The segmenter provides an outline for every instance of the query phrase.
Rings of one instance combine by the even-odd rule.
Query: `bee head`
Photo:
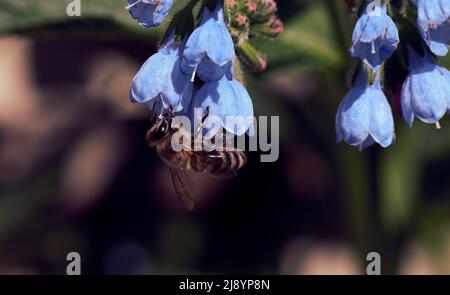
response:
[[[164,139],[171,134],[172,134],[173,126],[173,121],[171,117],[160,117],[151,127],[147,133],[146,138],[146,139],[149,145],[153,147],[153,146],[157,145],[160,141]]]

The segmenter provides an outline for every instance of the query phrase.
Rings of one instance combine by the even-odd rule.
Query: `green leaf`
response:
[[[68,4],[72,2],[68,0],[0,0],[0,34],[11,33],[25,33],[34,31],[40,28],[44,31],[50,29],[58,32],[62,30],[67,33],[68,27],[60,25],[67,23],[74,23],[93,22],[101,20],[104,25],[95,27],[91,26],[75,26],[76,30],[94,30],[108,31],[116,33],[124,32],[128,34],[151,36],[161,35],[167,27],[168,22],[172,16],[187,4],[190,0],[176,0],[166,21],[160,27],[153,29],[144,29],[133,19],[125,8],[127,4],[127,0],[81,0],[81,16],[68,16],[66,11]]]
[[[51,23],[78,20],[84,18],[109,18],[125,24],[131,25],[132,20],[125,8],[126,1],[118,0],[113,0],[105,1],[99,0],[81,1],[81,17],[75,16],[69,17],[66,12],[69,1],[53,0],[43,0],[39,1],[27,0],[2,0],[0,3],[0,32],[22,31],[27,29]]]
[[[267,55],[269,65],[278,63],[292,65],[292,62],[298,61],[305,62],[312,64],[316,67],[337,68],[341,66],[345,63],[345,52],[342,51],[334,35],[334,30],[332,21],[329,17],[326,7],[322,2],[318,2],[310,5],[299,14],[289,20],[285,25],[285,31],[279,35],[275,41],[263,40],[255,41],[253,44]]]

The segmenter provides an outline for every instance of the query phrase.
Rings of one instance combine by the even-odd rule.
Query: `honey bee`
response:
[[[229,149],[221,151],[194,151],[192,147],[195,136],[190,135],[184,138],[192,138],[192,142],[182,144],[184,148],[180,151],[175,151],[171,146],[172,135],[178,132],[188,132],[188,131],[174,125],[173,112],[167,114],[152,118],[152,124],[146,136],[146,140],[150,147],[155,148],[158,155],[165,163],[169,168],[174,187],[177,195],[181,202],[187,210],[192,211],[194,208],[194,195],[193,184],[186,172],[205,173],[216,178],[231,178],[237,175],[238,170],[242,168],[247,162],[247,157],[244,151],[233,149]]]

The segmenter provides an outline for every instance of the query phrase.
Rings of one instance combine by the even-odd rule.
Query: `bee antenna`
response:
[[[160,112],[158,117],[161,118],[163,117],[164,107],[161,107]],[[161,102],[162,104],[162,101]]]
[[[174,113],[172,105],[170,106],[169,107],[169,117],[172,118],[174,117]]]
[[[155,112],[157,103],[156,100],[153,104],[151,114],[151,120],[153,123],[156,119],[156,114]]]

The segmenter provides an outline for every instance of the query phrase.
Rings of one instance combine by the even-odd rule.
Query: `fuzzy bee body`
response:
[[[152,125],[147,134],[146,139],[149,145],[155,148],[158,155],[169,167],[176,192],[178,196],[187,209],[192,210],[194,204],[193,193],[190,187],[190,181],[185,172],[204,173],[217,178],[230,178],[236,176],[239,169],[245,166],[247,159],[245,152],[235,149],[228,149],[221,151],[198,151],[191,149],[194,138],[190,136],[185,138],[192,138],[191,142],[185,144],[184,148],[180,151],[175,151],[172,147],[172,135],[179,131],[186,132],[172,126],[172,120],[170,116],[160,116]]]
[[[161,159],[169,166],[176,169],[191,171],[197,173],[207,173],[218,178],[227,178],[235,176],[239,170],[245,165],[247,160],[245,152],[235,150],[231,151],[204,152],[184,151],[176,152],[157,147],[157,152]]]

